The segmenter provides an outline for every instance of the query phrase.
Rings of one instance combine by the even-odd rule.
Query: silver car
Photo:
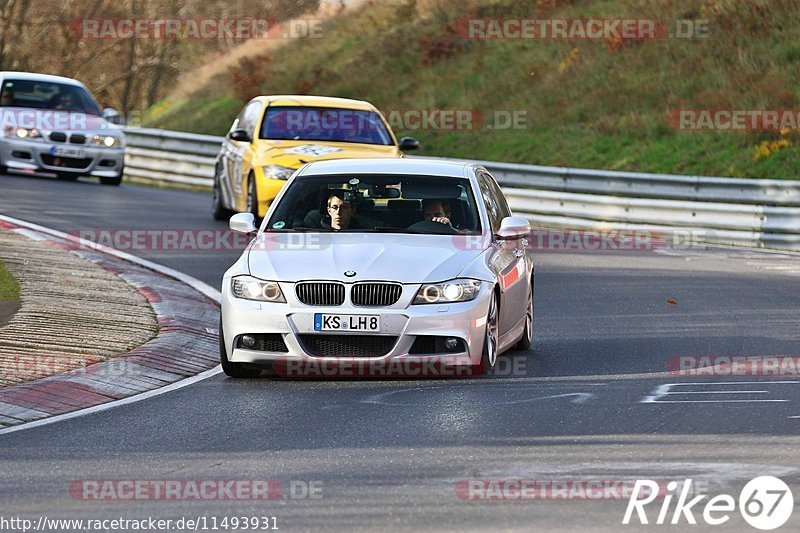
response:
[[[354,159],[310,163],[297,171],[274,201],[258,230],[251,213],[239,213],[230,219],[230,229],[255,236],[240,258],[223,276],[221,303],[220,354],[223,371],[231,377],[254,377],[265,371],[291,377],[470,375],[493,369],[498,355],[511,347],[530,348],[533,332],[533,263],[526,251],[530,225],[526,219],[512,215],[501,189],[485,167],[474,164],[408,159]]]
[[[82,176],[98,177],[102,184],[117,185],[121,184],[124,168],[124,133],[108,120],[119,115],[111,108],[102,111],[86,87],[78,81],[65,77],[19,72],[0,72],[0,171],[46,172],[55,174],[61,180],[75,180]]]

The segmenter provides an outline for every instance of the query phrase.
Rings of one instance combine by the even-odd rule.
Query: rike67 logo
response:
[[[687,479],[681,484],[675,481],[669,482],[654,523],[660,525],[668,523],[674,525],[681,523],[683,517],[688,524],[698,524],[695,513],[701,514],[704,523],[711,526],[721,525],[729,521],[736,508],[737,502],[732,495],[722,494],[713,497],[704,502],[709,496],[701,494],[689,499],[692,489],[692,479]],[[740,492],[738,500],[739,511],[746,522],[751,526],[760,530],[773,530],[785,524],[792,514],[794,502],[791,490],[781,479],[771,476],[760,476],[748,482]],[[656,500],[659,495],[658,484],[650,480],[637,480],[630,498],[622,521],[623,525],[629,525],[634,517],[634,513],[640,524],[648,524],[653,517],[648,515],[645,507]],[[672,501],[678,497],[671,514]]]

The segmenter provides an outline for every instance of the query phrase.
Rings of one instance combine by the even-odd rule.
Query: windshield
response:
[[[385,124],[376,112],[347,109],[289,106],[282,107],[268,107],[261,127],[260,138],[276,140],[305,140],[342,142],[384,145],[394,145],[393,140]]]
[[[18,107],[75,112],[101,116],[100,108],[91,95],[85,88],[78,86],[52,82],[32,80],[23,80],[5,79],[0,92],[0,107]]]
[[[317,176],[297,179],[290,184],[265,227],[267,232],[298,231],[325,232],[375,232],[437,234],[479,233],[481,229],[480,221],[469,179],[428,176],[360,175],[349,174]]]

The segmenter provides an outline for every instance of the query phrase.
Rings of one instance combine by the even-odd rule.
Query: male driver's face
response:
[[[446,213],[441,203],[442,202],[427,202],[424,208],[424,216],[426,221],[431,221],[435,218],[449,218],[449,213]]]
[[[328,213],[331,218],[331,227],[334,229],[339,230],[348,229],[354,210],[354,208],[348,203],[337,197],[333,197],[328,200]]]

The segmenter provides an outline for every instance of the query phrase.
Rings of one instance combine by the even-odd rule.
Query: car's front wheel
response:
[[[251,173],[248,178],[248,193],[246,207],[246,212],[252,213],[256,221],[260,221],[259,213],[256,180],[255,176]]]
[[[243,364],[230,362],[227,357],[227,352],[225,344],[222,323],[220,319],[219,332],[219,347],[221,364],[223,371],[227,376],[235,378],[254,378],[259,376],[261,372],[261,369],[253,368],[246,366]]]
[[[528,297],[525,318],[525,329],[522,337],[515,346],[516,349],[527,350],[531,347],[533,338],[534,311],[533,294],[533,283],[531,280],[530,291]]]
[[[498,351],[499,330],[498,321],[498,309],[497,294],[493,292],[487,313],[484,343],[481,361],[478,370],[478,374],[485,374],[495,367]]]

